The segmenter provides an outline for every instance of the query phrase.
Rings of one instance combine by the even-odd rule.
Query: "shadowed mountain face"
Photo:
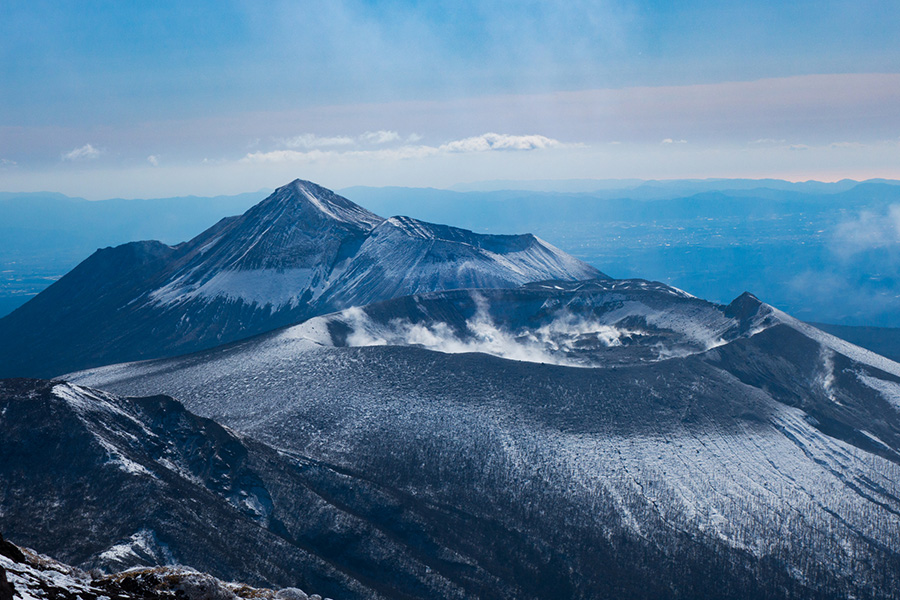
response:
[[[379,462],[385,444],[401,442],[392,473],[365,473],[316,461],[248,439],[192,414],[169,397],[125,398],[61,382],[7,379],[0,388],[0,404],[6,437],[1,456],[0,527],[21,543],[81,567],[114,571],[137,566],[184,564],[226,580],[242,580],[256,585],[299,587],[336,598],[570,598],[717,597],[819,597],[768,562],[713,538],[697,540],[690,534],[654,530],[662,525],[653,514],[638,515],[647,531],[630,531],[601,492],[589,514],[559,489],[544,487],[558,474],[509,472],[512,479],[527,475],[531,484],[485,490],[480,485],[501,475],[492,444],[485,446],[484,426],[473,431],[472,444],[489,451],[482,478],[472,479],[473,455],[437,489],[410,489],[410,480],[430,473],[434,465],[403,464],[408,440],[387,437],[372,447]],[[422,446],[419,461],[457,435],[462,422],[445,430],[446,440]],[[626,500],[641,503],[635,490]],[[452,504],[436,500],[436,496],[455,499]]]
[[[182,564],[250,583],[304,583],[310,589],[347,592],[350,597],[366,597],[363,589],[333,565],[309,552],[291,534],[298,522],[305,520],[311,531],[330,509],[304,489],[301,465],[287,464],[271,449],[242,439],[213,422],[188,413],[179,403],[164,395],[130,400],[60,382],[17,379],[0,381],[0,410],[4,439],[0,454],[0,506],[0,529],[23,544],[77,566],[115,571],[136,566]],[[285,513],[281,494],[297,498]],[[269,553],[278,554],[279,561],[260,560]]]
[[[728,306],[712,305],[662,285],[639,281],[551,282],[509,290],[457,291],[404,298],[329,315],[216,350],[178,358],[102,368],[70,376],[72,380],[129,394],[168,393],[181,398],[192,411],[218,420],[284,452],[313,458],[459,516],[466,535],[454,542],[442,537],[431,550],[484,570],[485,578],[465,589],[470,597],[598,598],[891,598],[900,580],[900,365],[829,336],[743,294]],[[507,361],[516,344],[534,353]],[[427,520],[437,528],[445,517],[433,513]]]
[[[48,376],[75,369],[128,360],[168,356],[209,348],[339,309],[416,293],[448,289],[510,287],[546,279],[576,280],[602,276],[597,270],[530,235],[480,235],[464,230],[398,217],[385,220],[317,185],[299,180],[283,187],[240,217],[226,218],[191,241],[172,247],[158,242],[138,242],[100,250],[17,311],[0,320],[0,376]]]

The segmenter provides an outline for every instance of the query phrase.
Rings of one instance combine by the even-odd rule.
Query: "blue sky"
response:
[[[89,197],[229,193],[277,185],[296,176],[332,185],[443,185],[483,179],[742,177],[839,178],[900,177],[900,9],[898,2],[579,1],[455,2],[333,0],[329,2],[18,2],[0,4],[0,190],[50,189]]]

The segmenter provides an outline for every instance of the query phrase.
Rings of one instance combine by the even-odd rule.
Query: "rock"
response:
[[[309,600],[309,596],[300,589],[291,587],[282,589],[275,593],[276,600]]]
[[[15,592],[15,587],[7,580],[5,568],[0,567],[0,600],[13,600]]]
[[[0,533],[0,554],[16,562],[21,563],[27,561],[24,555],[18,547],[10,542],[6,541]]]

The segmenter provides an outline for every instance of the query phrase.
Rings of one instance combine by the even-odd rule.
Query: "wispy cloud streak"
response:
[[[74,149],[62,155],[63,160],[71,161],[86,160],[94,159],[100,156],[101,151],[89,143]]]
[[[481,135],[448,142],[437,146],[408,144],[392,147],[369,149],[326,150],[316,149],[301,151],[289,149],[281,149],[269,151],[259,151],[246,154],[240,161],[249,163],[280,162],[310,162],[328,159],[341,158],[404,159],[423,158],[443,154],[453,154],[518,151],[523,152],[556,148],[566,146],[562,142],[542,135],[518,135],[487,133]],[[394,132],[376,132],[376,134],[366,133],[358,138],[362,140],[375,140],[374,143],[385,144],[402,139]],[[346,139],[353,140],[349,135]]]

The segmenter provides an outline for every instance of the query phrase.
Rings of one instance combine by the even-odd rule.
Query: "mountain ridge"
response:
[[[31,600],[55,600],[61,598],[72,600],[92,600],[103,597],[119,600],[207,600],[211,598],[258,600],[322,600],[321,596],[310,596],[298,588],[287,588],[280,590],[254,588],[242,583],[225,582],[207,574],[179,566],[136,568],[116,573],[87,572],[26,548],[21,548],[0,536],[0,600],[26,599]]]

